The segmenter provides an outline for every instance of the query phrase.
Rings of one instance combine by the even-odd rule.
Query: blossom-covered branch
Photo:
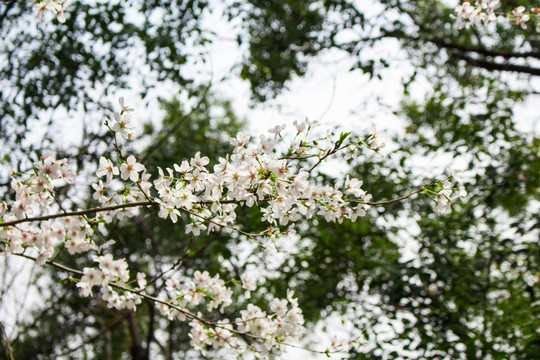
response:
[[[283,345],[297,341],[305,331],[302,313],[290,290],[286,299],[269,299],[269,311],[247,302],[257,283],[248,277],[241,277],[242,287],[233,292],[219,276],[197,271],[191,276],[166,276],[169,272],[162,272],[148,284],[145,273],[131,274],[126,259],[118,259],[105,251],[115,240],[103,240],[112,235],[107,225],[113,221],[135,216],[140,208],[151,206],[158,208],[157,216],[176,223],[181,216],[185,221],[185,232],[198,237],[202,231],[233,231],[249,239],[259,237],[257,244],[296,234],[294,225],[301,220],[319,216],[330,222],[355,221],[358,217],[366,215],[371,206],[404,200],[418,193],[425,193],[435,199],[437,211],[448,210],[456,195],[465,196],[461,180],[453,174],[442,182],[435,182],[395,199],[377,202],[362,187],[363,181],[347,176],[342,182],[324,184],[318,181],[315,170],[329,158],[340,155],[351,159],[364,149],[378,153],[382,145],[373,133],[363,137],[354,137],[349,133],[321,136],[312,135],[317,124],[309,121],[295,123],[295,131],[291,141],[285,141],[284,125],[269,130],[273,137],[260,136],[254,143],[248,135],[240,134],[230,141],[235,148],[228,156],[217,159],[211,168],[210,159],[198,152],[192,158],[159,170],[157,178],[151,182],[152,176],[133,154],[124,154],[115,135],[127,140],[133,139],[132,110],[120,99],[121,111],[113,114],[114,124],[108,127],[113,133],[118,162],[101,156],[96,172],[99,181],[91,185],[94,199],[100,206],[84,210],[66,211],[55,200],[55,188],[70,184],[78,184],[79,178],[71,169],[67,159],[59,159],[51,152],[46,152],[34,164],[33,172],[12,175],[12,185],[15,195],[14,201],[0,203],[0,249],[6,255],[18,255],[71,273],[81,296],[98,296],[112,308],[135,311],[143,299],[154,302],[162,315],[170,319],[190,322],[191,346],[204,352],[209,348],[232,348],[239,356],[248,351],[255,351],[269,357],[279,354]],[[258,207],[265,229],[256,234],[245,232],[238,223],[237,212],[242,207]],[[71,256],[77,256],[93,265],[80,270],[69,268],[54,261],[59,254],[66,251]],[[223,313],[230,305],[242,302],[248,303],[233,322]],[[207,316],[192,311],[206,305]],[[152,295],[147,291],[152,288],[158,293]],[[457,188],[451,183],[452,179],[457,181]]]
[[[522,29],[527,29],[527,23],[532,22],[536,27],[536,31],[540,33],[540,9],[536,7],[532,8],[528,11],[524,6],[519,6],[513,9],[511,13],[497,13],[496,8],[500,5],[500,0],[480,0],[476,1],[465,1],[459,4],[455,9],[456,14],[454,17],[460,22],[460,26],[464,27],[468,29],[472,26],[486,25],[500,17],[505,17],[510,19],[515,25],[520,25]]]

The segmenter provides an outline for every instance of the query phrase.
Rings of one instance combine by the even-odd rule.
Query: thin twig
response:
[[[82,341],[82,343],[72,348],[69,348],[62,352],[57,354],[50,355],[49,359],[54,359],[59,357],[68,355],[78,350],[87,344],[92,342],[100,336],[118,325],[127,317],[129,313],[126,313],[120,317],[116,319],[110,324],[104,327],[93,335],[89,336],[89,337]]]
[[[167,273],[173,270],[182,263],[183,259],[186,257],[189,250],[189,248],[195,237],[191,237],[189,240],[185,250],[182,256],[178,258],[174,264],[168,269],[163,271],[157,275],[147,282],[147,284],[144,290],[150,285],[151,285],[166,274]]]

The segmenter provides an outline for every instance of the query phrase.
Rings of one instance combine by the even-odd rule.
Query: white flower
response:
[[[259,136],[260,144],[258,148],[259,151],[265,153],[271,153],[274,148],[275,144],[271,141],[270,141],[263,135]]]
[[[93,187],[95,191],[93,195],[93,198],[103,204],[104,203],[109,200],[105,197],[106,190],[102,181],[100,180],[99,179],[99,183],[95,184],[97,183],[92,184],[92,188]]]
[[[84,297],[88,297],[88,296],[92,295],[92,286],[87,282],[81,281],[76,284],[76,287],[80,288],[79,289],[79,294]]]
[[[122,137],[126,139],[132,139],[133,135],[133,131],[136,127],[131,123],[132,115],[129,113],[125,113],[121,114],[117,112],[114,112],[114,118],[116,122],[112,127],[113,132],[119,132]]]
[[[279,136],[282,130],[284,130],[286,126],[285,124],[281,125],[278,125],[273,128],[272,128],[267,131],[275,135],[275,137]]]
[[[458,186],[458,195],[463,198],[463,197],[467,196],[467,192],[465,188],[463,180],[457,175],[458,173],[457,171],[453,170],[451,170],[451,177],[457,182]]]
[[[87,283],[90,288],[97,285],[106,285],[107,283],[107,278],[103,272],[97,269],[85,267],[83,270],[83,275],[81,279],[79,284],[82,283]]]
[[[195,158],[192,158],[190,162],[191,166],[197,167],[198,168],[202,168],[206,166],[209,162],[209,158],[205,156],[201,158],[200,153],[201,152],[197,152],[194,157]]]
[[[513,16],[514,16],[513,21],[516,25],[520,25],[523,29],[527,28],[526,22],[530,19],[530,15],[523,12],[526,10],[524,6],[520,6],[515,8],[514,8],[512,12]]]
[[[142,171],[146,168],[141,164],[136,162],[136,158],[132,155],[130,155],[127,160],[126,163],[121,164],[120,169],[121,174],[121,178],[124,180],[130,179],[134,182],[138,181],[139,177],[139,176],[138,172]]]
[[[38,19],[42,20],[46,11],[48,10],[55,14],[57,18],[60,23],[64,23],[66,21],[64,12],[68,5],[68,2],[66,1],[62,3],[57,0],[47,0],[35,4],[33,7],[33,11],[38,13]]]
[[[34,163],[34,166],[39,175],[43,176],[47,176],[51,179],[55,179],[59,177],[58,173],[60,169],[61,165],[61,161],[56,161],[53,157],[48,157],[41,162]]]
[[[137,272],[136,280],[135,280],[137,284],[140,289],[144,289],[146,287],[147,283],[146,277],[145,273],[143,273],[139,272],[138,274]]]
[[[62,165],[60,169],[60,177],[64,179],[67,183],[72,184],[75,182],[76,175],[74,172],[70,171],[67,163],[66,163]]]
[[[230,140],[230,144],[234,146],[236,148],[240,147],[244,147],[249,141],[250,140],[250,136],[247,136],[241,132],[240,132],[235,136],[237,137]]]
[[[119,103],[121,107],[123,112],[133,112],[134,110],[134,109],[126,105],[125,105],[123,96],[119,98]]]
[[[255,277],[249,274],[244,274],[241,276],[242,286],[243,288],[249,291],[253,291],[255,290],[257,285],[257,281]]]
[[[99,177],[103,177],[101,176],[107,175],[107,180],[105,181],[110,182],[112,179],[113,175],[118,175],[119,173],[119,169],[113,165],[111,161],[101,156],[100,161],[100,166],[95,174]]]
[[[293,123],[297,129],[298,133],[302,133],[306,128],[307,127],[307,123],[303,121],[298,122],[300,121],[295,120]]]
[[[192,168],[188,162],[189,161],[183,160],[180,166],[176,164],[173,165],[175,171],[183,175],[187,174],[188,172],[192,170]]]
[[[186,188],[184,189],[183,189],[178,192],[175,205],[178,207],[182,207],[186,209],[191,210],[193,207],[193,203],[197,201],[198,201],[198,197],[194,195],[193,194],[191,190],[187,188]]]
[[[184,178],[185,180],[190,182],[190,184],[195,190],[196,191],[200,191],[205,189],[205,184],[204,180],[208,177],[207,173],[203,172],[201,172],[198,167],[191,173],[186,174]]]
[[[38,3],[33,6],[33,10],[38,13],[38,17],[41,21],[43,19],[45,11],[49,10],[55,14],[57,14],[58,11],[62,9],[62,7],[58,2],[53,0],[54,1],[45,1]]]
[[[186,229],[185,232],[186,234],[193,233],[194,236],[199,236],[202,230],[206,229],[206,226],[203,224],[198,222],[196,223],[191,223],[186,225]]]
[[[467,1],[459,5],[455,9],[455,13],[458,14],[454,18],[461,21],[460,27],[466,27],[467,29],[473,26],[482,24],[487,25],[490,21],[494,21],[497,17],[495,13],[495,7],[499,5],[499,0],[481,0],[475,5],[471,5],[471,3]]]
[[[31,204],[23,202],[23,201],[18,200],[13,203],[12,208],[12,214],[18,219],[19,219],[23,218],[25,214],[29,215],[33,213],[33,208],[32,210]]]
[[[285,299],[280,300],[276,298],[274,298],[270,304],[270,310],[275,313],[276,313],[277,316],[282,317],[286,314],[288,301]]]
[[[158,214],[159,217],[164,219],[168,216],[169,216],[172,222],[176,223],[179,216],[180,216],[180,212],[175,208],[171,206],[162,205]]]
[[[366,194],[364,190],[361,189],[363,182],[355,178],[351,179],[347,175],[345,182],[346,193],[349,193],[359,198],[363,198]]]
[[[437,194],[435,200],[436,201],[435,212],[438,214],[450,212],[453,199],[449,196],[452,194],[452,185],[448,179],[441,184],[442,188]]]

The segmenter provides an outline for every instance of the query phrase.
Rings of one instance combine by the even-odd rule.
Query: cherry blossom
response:
[[[464,27],[468,29],[473,26],[487,25],[490,22],[497,20],[498,16],[495,9],[500,5],[500,0],[479,0],[474,2],[467,0],[457,5],[454,10],[456,15],[452,15],[458,22],[460,27]],[[523,30],[527,29],[527,22],[532,21],[537,21],[536,30],[540,32],[540,20],[538,8],[532,8],[528,13],[524,6],[518,6],[512,10],[512,12],[508,14],[500,14],[512,19],[513,24],[520,25]]]
[[[131,181],[136,182],[139,180],[139,173],[145,169],[144,165],[136,162],[135,156],[131,155],[127,158],[126,162],[121,164],[120,169],[120,175],[123,180],[127,180],[129,178]]]
[[[198,236],[204,231],[210,232],[222,229],[239,234],[248,241],[254,241],[262,246],[280,237],[294,235],[297,221],[318,216],[332,222],[354,221],[368,212],[373,203],[361,180],[347,176],[343,182],[332,185],[321,182],[315,170],[324,160],[341,152],[353,156],[363,149],[377,153],[382,146],[374,133],[362,138],[343,133],[336,137],[329,133],[323,140],[318,136],[310,137],[315,123],[295,123],[295,138],[286,145],[285,126],[279,126],[270,131],[276,135],[275,139],[253,138],[240,134],[230,141],[235,147],[231,154],[215,160],[213,168],[207,168],[211,159],[198,152],[190,159],[179,159],[178,163],[159,170],[154,180],[133,154],[124,155],[119,145],[115,143],[121,165],[101,156],[95,177],[106,179],[91,184],[92,198],[100,204],[97,208],[62,212],[54,197],[56,187],[81,181],[70,168],[68,159],[57,159],[53,153],[47,151],[33,165],[33,172],[13,175],[11,185],[15,196],[0,203],[0,251],[5,255],[23,256],[43,265],[47,264],[66,271],[66,266],[55,262],[54,253],[65,250],[69,255],[94,262],[80,270],[69,269],[81,297],[99,297],[111,308],[135,311],[143,299],[154,302],[162,316],[180,321],[189,321],[192,346],[204,353],[221,348],[232,349],[238,356],[255,350],[263,359],[278,356],[283,350],[284,344],[297,342],[305,332],[303,314],[290,290],[285,300],[269,296],[266,308],[249,303],[251,292],[257,290],[257,279],[251,274],[240,274],[240,282],[226,280],[205,271],[197,271],[190,276],[181,273],[170,277],[164,273],[148,282],[145,273],[139,273],[133,278],[126,259],[116,258],[106,251],[115,240],[104,241],[96,232],[107,232],[109,222],[134,216],[142,206],[155,208],[158,217],[176,222],[183,218],[186,233]],[[394,201],[398,201],[423,192],[432,197],[436,203],[435,211],[449,211],[457,197],[466,195],[461,178],[454,172],[446,179],[421,188]],[[243,206],[260,208],[262,229],[259,233],[247,233],[237,221],[237,211]],[[235,320],[224,316],[228,307],[240,301],[246,302]],[[144,290],[156,280],[162,289],[154,298]],[[131,110],[120,100],[121,112],[117,116],[124,120]],[[304,138],[300,147],[295,141],[300,132]],[[284,144],[286,150],[281,154],[277,149]],[[113,126],[112,132],[123,131]]]
[[[530,20],[530,15],[526,13],[525,14],[526,9],[524,6],[520,6],[513,9],[512,14],[513,17],[512,20],[516,25],[520,25],[522,29],[527,29],[527,27],[526,22]]]
[[[133,112],[134,110],[133,108],[126,105],[124,101],[124,97],[120,97],[119,99],[119,103],[121,107],[121,112]]]
[[[135,127],[132,123],[132,114],[127,112],[119,113],[115,111],[113,115],[115,122],[112,127],[112,130],[119,133],[123,138],[128,140],[132,139],[133,135],[133,131]]]
[[[113,176],[115,175],[119,175],[119,169],[113,165],[111,161],[101,156],[100,161],[100,166],[95,174],[99,177],[105,176],[106,174],[107,178],[106,181],[109,182],[111,181]]]

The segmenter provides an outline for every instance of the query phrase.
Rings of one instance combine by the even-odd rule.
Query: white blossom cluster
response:
[[[529,14],[524,6],[520,6],[513,9],[511,16],[512,20],[516,25],[520,25],[522,29],[527,29],[527,25],[526,23],[530,20],[536,20],[537,25],[536,26],[536,31],[540,33],[540,9],[536,8],[531,9]]]
[[[176,222],[183,213],[188,221],[185,232],[199,235],[201,231],[214,231],[221,228],[231,229],[252,238],[256,236],[266,238],[295,233],[291,225],[303,217],[319,216],[333,222],[365,216],[371,202],[371,196],[363,189],[361,180],[348,177],[336,185],[318,183],[312,175],[314,169],[329,157],[341,151],[352,157],[358,148],[365,147],[377,152],[382,147],[373,134],[364,139],[346,140],[350,133],[341,133],[338,139],[331,140],[331,135],[310,140],[309,132],[316,124],[305,121],[295,123],[296,135],[283,155],[276,150],[282,140],[283,125],[272,129],[273,138],[260,137],[256,143],[250,143],[250,137],[240,133],[231,141],[235,150],[209,169],[210,159],[197,152],[193,158],[159,171],[157,179],[152,182],[150,175],[134,155],[125,156],[115,141],[119,164],[104,157],[100,158],[96,173],[100,180],[92,185],[94,199],[101,204],[98,208],[66,212],[55,194],[55,188],[79,182],[65,159],[58,159],[48,151],[33,165],[33,172],[13,175],[14,201],[0,203],[0,251],[6,255],[14,254],[66,269],[52,260],[63,250],[74,256],[86,257],[94,266],[68,270],[79,278],[71,277],[82,296],[100,296],[111,308],[135,310],[143,298],[156,302],[163,316],[182,321],[190,321],[192,345],[203,351],[213,348],[227,347],[235,350],[239,356],[255,350],[267,359],[280,353],[282,344],[297,341],[304,332],[302,313],[291,291],[286,299],[271,299],[268,312],[250,303],[233,323],[223,313],[233,302],[234,293],[246,302],[258,284],[254,278],[244,274],[236,292],[226,286],[225,281],[206,272],[195,272],[191,278],[165,278],[163,273],[154,280],[165,286],[156,299],[148,294],[145,274],[140,273],[132,280],[126,259],[114,259],[112,255],[102,253],[115,241],[108,238],[106,223],[135,215],[141,205],[159,207],[158,216]],[[242,206],[258,206],[261,211],[261,220],[269,226],[259,234],[246,234],[236,223],[236,210]],[[458,189],[451,187],[450,178],[429,192],[437,203],[436,210],[448,210],[455,197],[453,193],[465,194],[461,180],[453,174],[453,178],[458,182]],[[131,109],[120,99],[121,111],[114,115],[116,122],[110,130],[126,139],[132,138]],[[191,312],[202,308],[210,314],[220,313],[219,320],[210,321]],[[279,229],[289,226],[285,231]]]
[[[190,215],[192,221],[186,228],[186,232],[199,235],[202,230],[211,231],[223,226],[233,226],[236,221],[235,210],[240,206],[252,207],[256,204],[260,207],[262,214],[261,220],[272,226],[286,226],[297,221],[302,217],[310,218],[316,215],[324,216],[327,221],[336,221],[341,222],[345,219],[355,219],[366,214],[371,196],[361,189],[362,181],[348,178],[341,185],[345,187],[318,184],[311,180],[311,172],[309,168],[296,166],[285,157],[272,151],[277,145],[277,141],[261,136],[256,144],[249,144],[250,137],[240,134],[230,142],[235,146],[233,154],[225,158],[220,158],[212,170],[208,169],[209,158],[198,153],[190,160],[186,160],[165,170],[159,169],[159,176],[154,185],[158,192],[157,200],[161,206],[158,216],[164,218],[169,217],[175,223],[182,210]],[[328,148],[315,155],[310,152],[314,150],[312,144],[306,141],[289,144],[289,157],[295,158],[312,156],[320,159],[328,153]],[[283,128],[272,129],[277,139]],[[309,127],[303,123],[300,128]]]
[[[115,132],[115,133],[119,133],[121,137],[128,140],[132,140],[133,138],[135,126],[132,122],[132,113],[134,109],[126,105],[125,105],[123,96],[119,98],[119,103],[121,107],[121,112],[114,112],[113,115],[115,122],[112,127],[111,130]]]
[[[23,179],[14,177],[11,183],[11,187],[15,193],[15,200],[10,206],[5,202],[0,203],[0,215],[4,221],[19,220],[31,215],[47,212],[55,203],[54,190],[56,186],[74,183],[76,176],[69,168],[67,159],[57,160],[53,153],[47,151],[41,156],[40,160],[34,163],[33,173],[27,174]],[[90,249],[89,243],[84,240],[91,231],[85,222],[81,223],[78,218],[65,218],[41,223],[39,229],[23,223],[16,228],[2,228],[1,236],[6,240],[2,251],[7,254],[21,251],[24,247],[33,247],[37,253],[37,263],[43,263],[54,254],[55,247],[65,240],[68,234],[73,240],[65,244],[71,255],[79,250],[86,251]]]
[[[101,293],[101,298],[106,301],[110,308],[135,310],[137,305],[141,303],[142,297],[133,292],[125,291],[121,293],[114,290],[111,284],[122,286],[126,286],[129,280],[129,272],[127,262],[123,259],[114,260],[111,254],[101,256],[92,256],[92,260],[99,263],[99,268],[95,268],[85,267],[81,278],[77,285],[80,295],[85,297],[93,295],[91,290],[95,286],[100,287]],[[145,275],[140,272],[137,276],[139,290],[145,285],[144,279]]]
[[[495,10],[501,2],[498,0],[479,0],[474,2],[469,1],[465,1],[456,6],[454,18],[458,20],[461,27],[464,27],[468,29],[472,26],[487,25],[488,23],[497,19],[497,14]],[[516,25],[520,25],[522,29],[527,29],[527,23],[531,20],[536,21],[536,31],[540,32],[540,10],[537,8],[532,8],[529,13],[524,6],[520,6],[513,9],[512,13],[504,15],[511,18]]]
[[[99,167],[96,172],[97,177],[105,177],[105,185],[101,179],[97,183],[91,184],[94,191],[93,198],[98,201],[103,206],[110,206],[129,203],[147,199],[152,184],[149,182],[150,174],[145,171],[145,166],[137,162],[135,156],[130,155],[119,167],[115,166],[112,161],[103,157],[100,158]],[[120,212],[122,218],[124,215],[130,217],[135,213],[129,209],[122,209]],[[115,176],[119,176],[124,182],[121,182],[115,187],[112,181]],[[125,181],[130,180],[129,184]]]
[[[207,271],[202,272],[196,271],[193,276],[193,280],[181,283],[178,278],[171,278],[166,281],[166,288],[169,298],[176,299],[178,305],[182,307],[196,306],[206,301],[208,311],[219,308],[221,312],[232,303],[232,298],[233,292],[225,286],[225,282],[217,276],[211,277]],[[185,314],[169,307],[163,306],[160,309],[162,314],[170,319],[178,318],[180,320],[186,320]]]
[[[211,349],[227,348],[235,351],[238,357],[244,353],[256,351],[266,358],[280,354],[282,344],[297,341],[305,332],[303,315],[293,294],[290,290],[287,299],[279,299],[275,298],[271,300],[268,314],[253,304],[247,304],[246,309],[240,311],[241,317],[231,322],[227,318],[216,324],[210,325],[196,319],[190,322],[191,330],[189,334],[192,346],[204,353]],[[189,315],[175,307],[168,306],[167,299],[175,299],[175,305],[185,309],[205,304],[208,311],[219,309],[222,314],[233,302],[233,291],[226,286],[224,281],[217,276],[211,277],[208,272],[195,271],[192,280],[180,281],[177,277],[166,280],[166,295],[162,294],[160,299],[164,301],[158,304],[158,308],[161,314],[171,320],[176,319],[183,321],[187,320]],[[244,345],[237,334],[242,334],[255,341],[248,345]]]
[[[50,0],[28,0],[31,2],[35,2],[33,9],[38,15],[38,17],[41,21],[44,17],[46,12],[49,11],[56,15],[57,19],[60,23],[64,23],[66,20],[64,12],[68,5],[68,1]]]
[[[495,13],[495,9],[499,4],[500,0],[479,0],[473,5],[469,0],[462,3],[455,8],[456,18],[462,21],[460,25],[466,27],[468,30],[471,26],[475,26],[483,24],[485,25],[491,21],[496,20],[497,16]]]
[[[241,317],[236,319],[233,323],[227,322],[221,323],[219,327],[209,327],[200,322],[192,321],[190,334],[192,346],[204,353],[210,348],[217,349],[225,347],[234,350],[238,358],[255,351],[264,358],[272,359],[281,354],[283,349],[283,344],[291,343],[299,340],[305,332],[303,315],[297,301],[293,296],[293,292],[289,291],[286,299],[274,298],[270,303],[269,314],[253,304],[248,304],[245,310],[240,311]],[[234,332],[240,332],[260,341],[253,342],[248,346],[242,346],[234,336]]]
[[[270,316],[256,305],[249,304],[246,309],[240,312],[241,318],[236,319],[235,323],[239,324],[238,329],[243,332],[249,333],[264,340],[256,345],[259,347],[255,349],[270,358],[279,355],[282,349],[280,344],[293,342],[299,340],[305,332],[304,324],[304,320],[301,309],[299,308],[297,299],[293,297],[293,292],[289,290],[287,299],[280,299],[274,298],[270,303]]]

